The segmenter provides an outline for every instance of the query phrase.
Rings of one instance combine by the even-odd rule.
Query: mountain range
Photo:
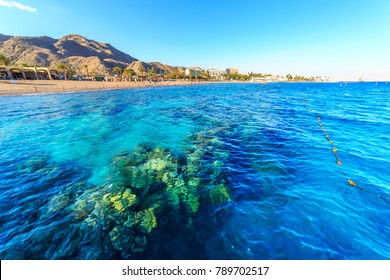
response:
[[[12,36],[0,34],[0,52],[11,59],[13,65],[39,65],[39,66],[56,68],[58,64],[63,63],[69,64],[81,73],[86,64],[90,73],[103,73],[107,68],[111,69],[117,66],[123,69],[129,68],[138,73],[141,65],[146,70],[154,67],[158,73],[165,71],[173,72],[175,67],[157,62],[143,62],[115,48],[109,44],[95,41],[83,36],[74,34],[67,35],[59,39],[55,39],[45,36],[38,36],[34,37],[24,36]]]

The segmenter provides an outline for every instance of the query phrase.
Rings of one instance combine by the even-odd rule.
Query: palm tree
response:
[[[178,73],[179,75],[178,71],[178,67],[175,67],[174,70],[174,74],[176,81],[178,78]]]
[[[124,69],[123,73],[124,75],[127,79],[133,76],[134,72],[132,69],[128,68],[127,68],[125,69]]]
[[[210,71],[208,69],[206,73],[207,73],[206,76],[207,74],[207,79],[208,81],[211,77]]]
[[[115,74],[119,76],[122,72],[122,68],[121,68],[117,66],[116,66],[112,69],[114,73],[117,73]]]
[[[143,72],[144,74],[145,69],[141,63],[138,69],[138,75],[142,75],[140,76],[143,77]]]
[[[164,70],[163,75],[163,79],[168,79],[168,71],[166,70]]]
[[[136,76],[136,72],[132,69],[130,69],[130,75],[131,77]]]
[[[146,75],[149,79],[150,75],[150,69],[151,68],[147,67],[146,71]]]
[[[76,69],[74,68],[75,67],[69,64],[67,67],[68,72],[70,77],[72,77],[77,74],[76,71]]]
[[[150,71],[150,75],[154,76],[153,77],[153,81],[154,79],[155,81],[156,71],[155,67],[152,67]]]
[[[89,80],[89,74],[88,65],[86,64],[84,65],[83,66],[83,67],[86,71],[87,75],[87,80]]]
[[[201,78],[205,80],[208,80],[209,78],[209,72],[207,71],[202,71],[201,74]]]
[[[110,68],[108,68],[104,66],[103,69],[104,74],[105,78],[105,81],[108,81],[108,77],[110,73]]]
[[[192,82],[192,70],[193,69],[189,68],[189,74],[190,82]]]
[[[61,63],[57,65],[57,67],[58,69],[63,71],[64,73],[65,80],[67,80],[67,67],[65,63]]]

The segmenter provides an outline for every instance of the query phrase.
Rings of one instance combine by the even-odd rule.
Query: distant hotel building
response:
[[[238,69],[230,68],[219,68],[221,69],[214,68],[206,69],[202,69],[198,67],[193,67],[185,69],[185,75],[188,76],[192,73],[192,76],[198,75],[198,76],[202,75],[202,73],[203,71],[208,73],[211,77],[219,77],[224,74],[230,74],[239,73],[239,71]]]
[[[215,77],[219,76],[223,74],[230,74],[230,70],[229,68],[219,69],[211,68],[213,69],[208,69],[208,71],[210,75],[211,76]]]
[[[270,76],[260,77],[254,77],[250,79],[250,81],[255,82],[265,83],[274,82],[286,82],[288,79],[282,76],[276,75],[278,76],[271,75]]]
[[[189,68],[185,69],[185,75],[188,76],[190,75],[190,72],[192,76],[194,76],[198,75],[198,76],[202,75],[202,69],[198,67],[193,67],[195,68]]]

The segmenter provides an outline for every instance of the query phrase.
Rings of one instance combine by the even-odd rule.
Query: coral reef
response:
[[[58,185],[58,191],[48,198],[40,213],[41,222],[60,217],[70,223],[74,240],[78,240],[77,244],[70,242],[64,234],[65,228],[47,237],[56,239],[63,247],[58,247],[54,244],[47,249],[54,254],[56,258],[84,258],[86,253],[90,258],[99,258],[103,256],[128,259],[138,258],[153,248],[161,248],[166,251],[173,235],[180,231],[186,236],[195,236],[196,226],[194,222],[197,214],[205,205],[226,203],[231,200],[229,193],[227,160],[229,155],[223,143],[217,136],[220,130],[192,134],[189,147],[182,152],[174,152],[169,149],[151,144],[140,144],[131,151],[124,151],[113,157],[107,183],[102,186],[96,186],[81,180],[71,182],[65,181]],[[23,168],[29,172],[42,172],[56,176],[57,170],[63,170],[48,158],[31,159]],[[84,252],[83,245],[92,241],[102,243],[101,248],[94,252]],[[69,169],[70,174],[78,174],[73,171]]]
[[[86,203],[81,201],[73,205],[75,219],[85,218],[83,221],[84,227],[94,227],[104,223],[112,247],[117,250],[122,258],[131,258],[135,254],[144,252],[147,248],[150,234],[162,227],[168,228],[172,225],[179,228],[192,229],[194,216],[204,204],[217,204],[227,202],[231,200],[229,195],[227,169],[224,164],[229,155],[227,151],[223,149],[223,142],[216,137],[217,131],[196,134],[190,139],[193,145],[182,153],[174,153],[167,148],[157,147],[152,144],[141,144],[135,147],[133,151],[124,151],[113,158],[109,185],[100,189],[100,197],[94,191],[89,195],[94,197],[95,204],[93,209],[86,209]],[[88,216],[85,211],[89,210]],[[62,206],[61,202],[58,206]]]

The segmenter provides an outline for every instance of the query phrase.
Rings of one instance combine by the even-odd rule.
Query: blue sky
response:
[[[336,79],[357,79],[361,77],[366,80],[390,80],[390,1],[384,0],[313,0],[309,1],[297,0],[242,0],[238,1],[194,0],[165,0],[161,1],[153,0],[80,1],[72,0],[63,1],[51,0],[24,0],[12,1],[0,0],[0,33],[10,35],[23,35],[27,36],[46,35],[57,39],[68,34],[80,34],[101,42],[106,42],[138,59],[145,61],[158,61],[172,65],[199,66],[203,68],[220,67],[229,67],[250,71],[285,75],[289,73],[310,76],[329,76]]]

